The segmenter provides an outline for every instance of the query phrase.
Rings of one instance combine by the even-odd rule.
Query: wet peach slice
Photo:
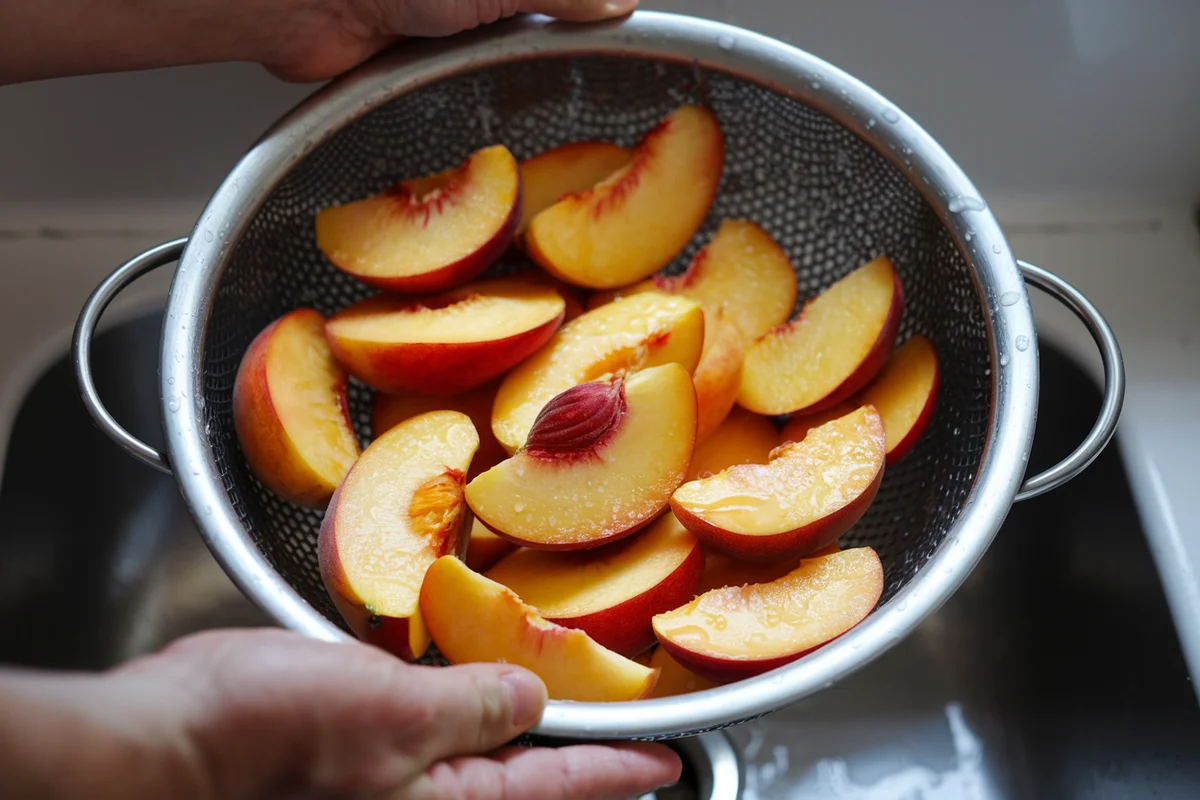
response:
[[[368,385],[385,392],[419,392],[425,394],[453,394],[470,390],[498,377],[543,346],[560,326],[565,309],[563,298],[551,288],[508,279],[475,283],[443,294],[418,300],[382,295],[363,300],[332,316],[325,329],[336,358],[348,371]]]
[[[688,482],[700,477],[707,477],[739,464],[766,464],[771,453],[779,444],[777,430],[770,420],[743,409],[735,407],[716,430],[705,440],[696,446],[687,477]]]
[[[748,349],[743,364],[742,381],[737,403],[760,414],[808,414],[828,408],[852,396],[874,378],[890,355],[901,318],[902,292],[899,277],[889,259],[883,256],[851,272],[808,303],[796,319],[765,334]]]
[[[536,417],[552,398],[573,386],[609,375],[628,374],[644,368],[670,363],[680,363],[690,374],[699,361],[704,339],[704,313],[697,304],[686,298],[654,293],[629,298],[587,313],[562,327],[546,346],[508,373],[498,390],[493,411],[492,425],[495,436],[510,454],[524,444]]]
[[[660,646],[656,648],[648,662],[648,666],[659,670],[659,676],[653,691],[650,696],[654,698],[671,697],[714,688],[720,684],[701,677],[675,660],[665,648]]]
[[[896,463],[911,451],[927,427],[933,415],[939,386],[939,370],[936,352],[932,343],[925,336],[915,335],[895,350],[882,372],[857,398],[857,402],[874,405],[880,413],[887,439],[887,459],[889,465]]]
[[[535,216],[567,195],[575,194],[587,191],[633,160],[633,150],[604,141],[581,141],[566,144],[544,151],[520,163],[524,195],[522,217],[517,234],[523,234]]]
[[[705,311],[705,332],[704,345],[700,360],[693,374],[698,406],[697,441],[704,442],[727,417],[734,406],[739,389],[745,348],[741,335],[736,327],[728,318],[723,307],[714,311]]]
[[[303,506],[324,507],[359,455],[359,445],[347,412],[347,376],[335,360],[324,335],[325,318],[314,309],[298,309],[275,321],[255,337],[242,358],[233,387],[233,418],[237,438],[251,470],[268,488],[286,500]]]
[[[505,459],[509,455],[495,438],[490,428],[492,408],[499,381],[497,380],[463,393],[447,396],[406,393],[402,394],[376,393],[373,401],[372,412],[372,428],[376,438],[409,418],[431,411],[452,410],[465,414],[470,418],[479,436],[480,444],[467,474],[468,480]]]
[[[682,275],[672,277],[660,275],[621,288],[595,292],[588,300],[589,310],[618,298],[653,290],[686,296],[700,303],[709,314],[722,308],[748,345],[771,329],[786,322],[792,314],[798,292],[795,271],[785,251],[763,228],[746,219],[724,219],[711,240],[695,257]]]
[[[780,444],[803,441],[809,431],[820,426],[849,414],[857,408],[858,404],[847,401],[827,409],[811,414],[794,416],[788,420],[780,434]]]
[[[766,583],[779,579],[799,566],[801,559],[794,558],[765,562],[746,561],[710,551],[707,555],[698,593],[702,593],[729,586],[743,586],[749,584]],[[839,552],[841,548],[835,543],[819,549],[805,558],[813,558]]]
[[[420,657],[429,645],[429,636],[417,605],[424,572],[440,555],[464,552],[472,518],[463,498],[464,475],[477,448],[479,439],[469,418],[456,411],[434,411],[408,419],[383,434],[367,448],[336,491],[325,516],[318,539],[319,566],[325,586],[344,619],[358,637],[411,661]]]
[[[866,512],[878,489],[884,473],[885,438],[879,414],[870,406],[864,406],[844,417],[810,431],[803,442],[784,444],[772,452],[769,463],[737,465],[713,476],[684,483],[672,496],[671,506],[678,519],[712,550],[748,560],[772,560],[802,556],[831,544]]]
[[[579,385],[554,398],[537,418],[524,448],[511,458],[475,478],[466,487],[466,498],[477,517],[496,533],[518,544],[543,549],[584,549],[615,541],[640,529],[659,514],[683,479],[694,447],[696,400],[690,376],[682,366],[673,363],[643,370],[629,377]]]
[[[589,702],[632,701],[649,695],[657,679],[658,671],[625,658],[597,644],[583,632],[549,623],[511,590],[475,572],[452,556],[443,556],[428,569],[421,589],[420,608],[439,651],[452,663],[502,662],[527,668],[544,680],[550,699]]]
[[[487,576],[513,590],[550,622],[585,631],[597,643],[628,657],[634,657],[655,643],[650,621],[654,615],[674,608],[694,598],[705,557],[697,539],[668,512],[643,533],[604,548],[572,552],[555,552],[521,548],[506,557],[487,572]]]
[[[517,162],[507,148],[499,145],[475,151],[462,165],[431,176],[401,181],[379,195],[319,210],[315,219],[316,244],[335,266],[369,284],[392,292],[439,292],[464,283],[477,276],[505,251],[512,239],[521,215],[521,180]]]
[[[666,265],[681,252],[701,225],[716,194],[722,171],[724,152],[722,133],[713,113],[697,106],[684,106],[674,111],[638,144],[631,162],[586,192],[567,196],[534,217],[524,237],[526,251],[537,264],[570,283],[591,288],[611,288],[639,281]]]
[[[878,602],[883,590],[883,569],[875,550],[863,546],[803,561],[795,570],[770,583],[718,589],[705,593],[681,608],[654,617],[653,626],[661,646],[684,667],[709,680],[722,682],[755,676],[796,660],[849,631],[869,615]]]

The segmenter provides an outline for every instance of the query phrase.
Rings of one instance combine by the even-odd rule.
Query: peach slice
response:
[[[391,393],[455,394],[473,389],[505,373],[547,343],[563,321],[565,302],[552,288],[509,279],[479,282],[436,296],[414,299],[377,295],[337,312],[327,323],[326,332],[336,357],[351,374],[378,390]]]
[[[319,566],[325,586],[344,619],[358,637],[411,661],[420,657],[429,645],[429,635],[417,605],[424,572],[437,558],[448,553],[460,553],[465,549],[472,518],[463,498],[464,477],[479,441],[469,417],[454,411],[434,411],[408,419],[382,435],[367,448],[336,491],[325,516],[318,539]]]
[[[506,147],[498,145],[476,151],[459,166],[431,176],[401,181],[378,195],[321,210],[315,219],[316,245],[335,266],[369,284],[393,292],[439,292],[470,281],[496,260],[509,246],[521,216],[521,180],[517,162]]]
[[[666,649],[660,646],[655,649],[648,663],[650,667],[659,670],[659,676],[650,698],[671,697],[714,688],[720,684],[701,677],[685,667],[672,657]]]
[[[763,562],[745,561],[717,553],[709,552],[706,556],[705,567],[697,593],[701,594],[716,589],[732,586],[742,586],[748,584],[767,583],[782,577],[799,566],[801,558],[790,558],[779,561]],[[806,558],[813,558],[839,552],[840,548],[836,542],[809,554]]]
[[[468,480],[504,460],[508,454],[495,438],[490,428],[492,408],[499,381],[497,380],[464,393],[446,397],[416,394],[389,394],[380,392],[375,394],[372,410],[372,428],[376,438],[409,418],[431,411],[442,410],[452,410],[468,415],[479,434],[480,444],[467,473]]]
[[[864,406],[844,417],[812,430],[802,442],[784,444],[772,452],[769,463],[737,465],[713,476],[685,483],[672,495],[671,506],[680,522],[714,551],[749,560],[775,560],[806,555],[832,543],[864,514],[875,496],[883,476],[885,461],[885,437],[880,417],[872,406]]]
[[[484,526],[478,518],[474,518],[465,559],[467,566],[477,572],[485,572],[513,551],[516,547],[512,543],[498,536]]]
[[[671,293],[665,289],[661,289],[653,278],[649,278],[630,285],[613,289],[592,292],[588,297],[585,308],[590,311],[612,302],[638,294],[642,294],[650,292],[660,292]]]
[[[581,631],[549,623],[509,589],[473,571],[453,556],[442,556],[427,570],[420,594],[420,608],[433,639],[441,653],[452,663],[497,662],[521,665],[538,675],[545,683],[550,699],[589,702],[631,701],[647,696],[652,690],[659,672],[630,660],[600,646]]]
[[[568,322],[582,315],[587,310],[585,303],[587,293],[581,288],[565,282],[536,267],[530,267],[508,276],[514,280],[526,281],[538,285],[551,287],[561,295],[565,303],[565,309],[564,322]]]
[[[559,146],[542,152],[522,162],[520,168],[524,195],[522,216],[518,229],[518,235],[523,234],[535,216],[565,196],[587,191],[632,161],[633,150],[604,141],[580,141]]]
[[[787,421],[780,435],[780,444],[803,441],[809,431],[852,412],[857,408],[859,404],[846,401],[824,410],[813,414],[794,416]],[[886,434],[886,420],[884,424]]]
[[[833,406],[853,395],[875,377],[890,355],[901,318],[903,300],[900,280],[890,260],[883,256],[851,272],[808,303],[796,319],[767,333],[750,347],[745,356],[738,404],[762,414],[809,414]]]
[[[705,333],[703,350],[698,364],[693,374],[698,406],[697,443],[706,440],[728,415],[733,407],[739,390],[745,346],[737,328],[728,318],[723,307],[713,312],[705,312]]]
[[[700,477],[708,477],[737,464],[765,464],[778,443],[778,436],[775,426],[766,418],[740,408],[736,406],[710,437],[696,446],[686,480],[690,481]]]
[[[481,474],[466,486],[466,499],[476,515],[492,530],[515,543],[541,549],[587,549],[631,534],[655,519],[685,476],[694,446],[696,402],[691,378],[682,366],[672,363],[640,371],[629,377],[582,384],[563,392],[546,405],[531,430],[525,447],[510,459]]]
[[[306,308],[287,313],[260,332],[250,344],[240,363],[233,390],[233,417],[237,438],[251,470],[265,486],[284,499],[303,506],[324,507],[359,455],[359,446],[347,412],[347,376],[335,360],[324,335],[325,318],[316,310]]]
[[[916,334],[895,350],[880,374],[856,400],[861,403],[875,405],[881,416],[887,440],[887,465],[896,463],[911,451],[931,420],[939,386],[939,370],[936,352],[932,343],[923,336]]]
[[[634,372],[644,368],[675,362],[680,363],[690,374],[699,361],[704,339],[704,315],[700,307],[691,300],[655,293],[629,298],[588,313],[561,328],[545,347],[510,372],[498,390],[493,411],[492,425],[495,436],[510,454],[524,444],[536,417],[552,398],[573,386],[606,376]]]
[[[876,552],[867,546],[802,561],[794,571],[770,583],[718,589],[702,594],[686,606],[654,617],[653,626],[661,647],[686,667],[702,677],[719,682],[752,677],[794,661],[849,631],[871,613],[883,592],[883,569]]]
[[[587,191],[565,197],[533,218],[523,239],[529,256],[545,269],[567,281],[584,287],[604,289],[625,285],[649,276],[676,257],[699,229],[716,194],[723,166],[724,148],[720,126],[711,111],[695,106],[684,106],[675,110],[643,139],[636,148],[632,161]]]
[[[510,588],[549,622],[584,631],[597,643],[627,657],[634,657],[655,643],[650,621],[654,615],[676,608],[694,597],[704,562],[704,553],[697,539],[668,512],[642,534],[603,548],[576,552],[556,552],[519,548],[488,571],[486,576]]]

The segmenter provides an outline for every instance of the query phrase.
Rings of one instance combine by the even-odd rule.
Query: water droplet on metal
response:
[[[901,117],[898,111],[895,108],[889,107],[883,110],[881,114],[884,120],[894,125],[900,121]]]
[[[969,229],[965,232],[964,237],[967,242],[971,241],[974,235],[972,230]]]
[[[212,242],[214,237],[212,231],[205,229],[203,236],[205,242]]]
[[[875,127],[877,123],[874,118],[869,118],[866,124],[866,128],[870,129]]]
[[[1002,253],[1002,247],[999,243],[993,245],[992,249],[993,253],[998,254]]]
[[[732,50],[736,43],[735,39],[732,35],[726,34],[721,34],[716,39],[716,43],[722,50],[727,51]]]
[[[1030,344],[1030,341],[1028,337],[1024,335],[1018,335],[1015,340],[1015,345],[1017,350],[1023,352],[1027,350]]]
[[[168,401],[167,407],[170,412],[174,413],[178,411],[180,407],[180,403],[179,399],[175,397],[171,397]]]
[[[980,211],[986,209],[986,204],[979,198],[960,196],[952,198],[949,202],[948,208],[951,213],[962,213],[968,211]]]
[[[999,366],[1003,367],[1007,366],[1010,360],[1008,354],[1002,354],[999,360]]]
[[[169,377],[167,381],[168,385],[174,385],[175,381],[175,377]]]
[[[817,90],[821,89],[821,83],[818,81],[813,81],[811,84],[811,88],[815,90]]]
[[[1009,307],[1015,305],[1019,300],[1020,294],[1015,291],[1009,291],[1003,293],[1000,297],[1000,302],[1002,306]]]

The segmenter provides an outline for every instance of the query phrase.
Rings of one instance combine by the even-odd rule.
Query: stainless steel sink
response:
[[[1200,798],[1200,713],[1117,452],[1113,446],[1083,476],[1059,491],[1015,507],[988,555],[956,596],[913,635],[866,669],[807,701],[727,732],[741,761],[743,800],[807,798],[909,798]],[[19,411],[0,489],[0,661],[34,666],[100,668],[158,647],[181,634],[211,626],[269,624],[224,575],[202,544],[170,478],[135,463],[94,429],[79,403],[66,360],[47,371]],[[160,317],[152,315],[120,325],[97,339],[94,367],[101,392],[117,419],[150,443],[161,444],[155,385]],[[1050,463],[1083,437],[1100,403],[1095,387],[1078,367],[1043,344],[1042,404],[1032,469]],[[659,796],[690,797],[686,786]],[[706,748],[684,747],[693,756]]]

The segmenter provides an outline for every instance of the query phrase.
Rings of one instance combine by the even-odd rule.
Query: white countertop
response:
[[[1061,275],[1087,294],[1112,323],[1124,352],[1129,384],[1117,440],[1194,680],[1200,678],[1200,493],[1196,489],[1196,452],[1200,450],[1200,331],[1200,236],[1190,209],[1178,204],[1126,198],[994,197],[988,198],[1019,256]],[[66,352],[75,318],[89,291],[119,263],[156,243],[188,233],[203,201],[152,205],[0,206],[0,370],[0,451],[5,450],[13,419],[23,397],[42,371]],[[1090,337],[1070,312],[1031,289],[1041,341],[1054,341],[1100,379],[1100,362]],[[137,283],[115,303],[104,321],[109,325],[140,311],[162,306],[171,273],[166,269]]]

